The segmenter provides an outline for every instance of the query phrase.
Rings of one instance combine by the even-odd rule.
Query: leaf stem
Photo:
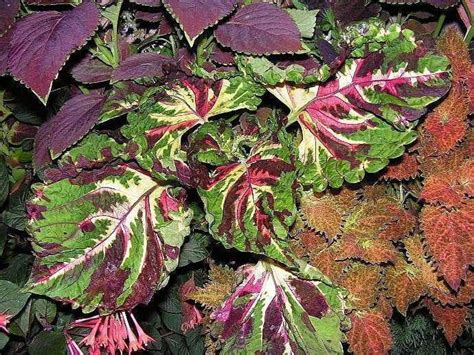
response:
[[[444,12],[439,16],[436,27],[433,33],[433,37],[435,38],[439,37],[440,34],[445,22],[446,16],[446,15]]]

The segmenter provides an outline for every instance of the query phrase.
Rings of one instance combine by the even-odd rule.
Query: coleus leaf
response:
[[[470,265],[474,264],[474,242],[473,238],[474,234],[474,206],[472,201],[468,201],[456,210],[449,211],[441,207],[429,206],[425,206],[421,213],[421,222],[428,248],[435,261],[437,262],[440,271],[446,281],[453,290],[458,290],[462,279],[466,277],[467,271]]]
[[[379,1],[391,4],[416,4],[420,2],[426,3],[438,8],[444,8],[451,7],[455,5],[460,1],[458,0],[381,0]]]
[[[459,335],[461,335],[463,328],[467,323],[467,320],[471,312],[470,308],[467,306],[456,307],[446,306],[442,306],[435,303],[431,300],[427,299],[423,302],[433,317],[433,318],[440,326],[443,330],[443,332],[449,344],[452,346]]]
[[[292,9],[285,9],[292,18],[296,24],[303,38],[312,38],[314,34],[314,31],[316,23],[316,17],[319,11],[314,10],[310,11],[306,10]]]
[[[156,182],[149,176],[131,166],[120,165],[115,167],[108,167],[94,173],[83,174],[74,180],[65,179],[49,185],[34,185],[35,198],[29,204],[30,223],[28,229],[33,238],[34,251],[37,257],[27,288],[30,292],[47,296],[59,300],[72,303],[74,307],[81,306],[86,313],[98,308],[104,312],[132,308],[140,303],[147,303],[156,290],[167,284],[170,274],[178,265],[179,249],[188,233],[192,213],[184,204],[185,193],[182,189]]]
[[[175,59],[156,53],[139,53],[125,59],[118,67],[114,69],[112,76],[112,83],[121,80],[130,80],[145,77],[153,77],[157,76],[159,77],[163,76],[163,65],[172,63]]]
[[[14,77],[32,89],[42,102],[46,103],[54,80],[57,76],[61,68],[71,53],[84,45],[87,40],[95,31],[99,23],[99,13],[95,4],[91,2],[85,2],[71,10],[62,12],[52,11],[38,12],[22,18],[15,26],[12,36],[8,60],[8,70]]]
[[[280,143],[276,141],[269,141],[258,144],[252,148],[248,158],[233,162],[217,167],[208,180],[199,186],[198,192],[203,201],[212,235],[227,248],[235,248],[241,251],[252,252],[265,255],[286,264],[292,264],[288,246],[288,229],[294,222],[296,207],[294,198],[295,190],[295,177],[294,167],[289,158],[287,149]]]
[[[161,6],[162,2],[161,0],[131,0],[131,2],[144,6],[153,7],[157,7]]]
[[[352,327],[347,334],[348,340],[350,345],[349,350],[356,355],[374,354],[388,354],[392,346],[393,342],[390,332],[390,327],[388,322],[384,315],[378,312],[362,312],[358,313],[355,313],[350,316]]]
[[[223,352],[267,353],[310,354],[322,354],[326,353],[339,354],[343,353],[341,342],[343,336],[340,327],[344,321],[342,293],[339,289],[330,287],[320,282],[300,279],[278,266],[261,261],[256,265],[248,268],[246,278],[220,308],[214,311],[211,316],[215,321],[215,331],[224,343]]]
[[[105,96],[98,94],[84,95],[80,94],[70,99],[63,105],[58,113],[42,125],[38,131],[35,141],[33,163],[36,170],[41,169],[50,163],[51,159],[55,159],[65,150],[82,138],[98,121],[103,106],[105,101]]]
[[[207,28],[213,26],[223,18],[231,13],[237,4],[237,0],[162,0],[166,8],[177,21],[180,25],[190,45],[193,46],[195,39]]]
[[[88,84],[92,84],[104,82],[110,80],[112,74],[113,68],[105,64],[98,59],[94,58],[93,59],[91,55],[87,55],[71,69],[71,74],[74,79],[82,83]]]
[[[186,154],[182,148],[182,136],[194,127],[204,123],[214,116],[242,109],[256,110],[264,90],[258,85],[242,77],[235,77],[228,80],[224,79],[213,84],[203,80],[192,78],[184,80],[178,85],[167,90],[165,98],[157,102],[146,100],[139,111],[128,114],[129,125],[122,129],[123,135],[138,144],[139,150],[136,155],[136,159],[143,168],[177,176],[181,180],[187,184],[191,184],[190,171],[186,164]]]
[[[17,14],[20,8],[21,4],[19,0],[0,0],[0,36],[4,34],[10,27],[14,22]]]
[[[258,55],[284,53],[292,53],[302,50],[301,39],[301,35],[297,26],[289,14],[283,10],[272,4],[264,3],[255,3],[241,8],[226,22],[218,26],[214,33],[218,42],[225,47],[229,47],[234,51]]]
[[[81,3],[81,0],[26,0],[26,3],[29,5],[47,6],[52,5],[67,5],[71,4],[73,5],[77,5]]]
[[[7,71],[8,65],[8,54],[10,45],[11,31],[10,31],[1,36],[0,37],[0,76],[5,75]]]
[[[449,87],[448,61],[443,57],[415,50],[414,40],[412,34],[398,29],[399,40],[409,48],[409,54],[396,56],[391,52],[395,50],[395,41],[388,44],[383,51],[375,52],[362,59],[349,59],[333,80],[322,85],[305,88],[280,85],[268,89],[290,109],[289,124],[297,121],[301,127],[302,135],[299,151],[300,161],[306,166],[302,171],[302,183],[313,184],[315,189],[320,191],[329,186],[340,187],[344,180],[352,183],[359,182],[363,177],[365,172],[375,172],[386,166],[389,160],[403,154],[404,146],[412,142],[416,136],[410,124],[426,112],[426,105],[437,100],[446,93]],[[408,126],[408,129],[396,129],[392,126]],[[396,29],[390,28],[388,32],[397,34]]]
[[[387,166],[386,170],[382,176],[383,179],[388,180],[396,180],[401,181],[413,179],[419,175],[419,171],[420,167],[415,155],[411,155],[406,152],[401,158],[394,163]]]

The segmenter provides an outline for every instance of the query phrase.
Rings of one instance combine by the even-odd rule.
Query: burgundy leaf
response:
[[[33,90],[43,103],[47,101],[53,81],[57,76],[59,71],[71,53],[81,47],[94,32],[99,22],[99,13],[95,4],[87,2],[82,4],[71,10],[62,12],[48,11],[35,13],[24,18],[17,23],[12,34],[11,45],[8,60],[8,69],[11,74]]]
[[[0,35],[7,31],[14,22],[15,18],[20,8],[20,0],[0,0]]]
[[[38,131],[35,142],[33,162],[36,170],[42,168],[51,162],[51,155],[54,159],[62,152],[81,139],[97,122],[106,98],[102,95],[96,94],[87,96],[82,94],[74,97],[68,101],[63,105],[58,113],[42,125]]]
[[[444,8],[451,7],[459,3],[459,0],[422,0],[421,2],[426,3],[438,8]],[[421,1],[419,0],[381,0],[381,2],[383,2],[391,4],[415,4],[420,2]]]
[[[290,16],[284,11],[276,6],[268,3],[256,3],[242,8],[228,21],[217,28],[215,32],[217,41],[222,45],[230,48],[235,51],[260,55],[275,53],[285,53],[296,52],[302,49],[300,38],[300,33],[297,26]]]
[[[91,55],[87,55],[71,69],[71,74],[74,79],[82,83],[91,84],[98,83],[110,80],[112,73],[113,69],[105,64],[101,61],[92,57]]]
[[[173,25],[167,16],[163,16],[159,25],[158,30],[158,34],[162,35],[163,36],[171,34],[173,31]]]
[[[141,53],[132,56],[123,61],[114,71],[112,75],[112,81],[129,80],[145,77],[163,76],[163,65],[172,62],[172,58],[156,53]]]
[[[237,4],[237,0],[163,0],[164,4],[167,9],[179,23],[192,47],[194,41],[205,29],[214,25],[225,16],[229,15]]]
[[[131,0],[131,2],[141,5],[146,6],[153,7],[157,7],[161,6],[161,0]]]

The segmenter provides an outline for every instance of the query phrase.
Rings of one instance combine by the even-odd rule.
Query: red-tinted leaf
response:
[[[6,32],[9,28],[14,22],[16,16],[20,8],[20,0],[0,0],[0,35]]]
[[[389,165],[386,169],[385,173],[383,174],[382,178],[388,180],[407,180],[415,178],[419,173],[419,163],[414,155],[405,154],[393,164]]]
[[[65,103],[57,114],[41,126],[36,137],[34,149],[34,163],[35,169],[39,169],[45,166],[51,161],[51,157],[56,158],[59,154],[82,138],[97,122],[106,98],[101,95],[79,95],[74,97]]]
[[[71,73],[74,79],[82,83],[90,84],[103,82],[105,81],[109,81],[111,77],[113,69],[105,64],[101,61],[97,59],[93,58],[89,55],[87,55],[78,63],[72,68]]]
[[[72,10],[62,12],[50,11],[35,13],[24,18],[17,23],[13,31],[8,61],[8,69],[11,74],[33,90],[42,102],[46,102],[50,92],[53,80],[57,77],[59,71],[71,53],[81,47],[94,32],[99,22],[99,13],[94,3],[88,2],[80,5]]]
[[[347,334],[350,346],[349,350],[353,352],[356,355],[379,355],[388,354],[389,351],[392,345],[392,341],[389,324],[381,313],[372,312],[368,313],[353,314],[351,317],[352,328]]]
[[[424,207],[421,216],[421,220],[429,250],[438,264],[440,272],[443,274],[444,278],[453,290],[458,290],[462,279],[465,278],[469,265],[474,264],[474,205],[472,203],[461,206],[458,210],[450,211],[438,207],[430,206]]]
[[[256,3],[242,8],[228,21],[217,28],[215,32],[216,38],[220,44],[226,47],[230,47],[234,51],[261,55],[273,53],[285,53],[296,52],[302,49],[300,38],[300,33],[297,26],[292,19],[286,12],[274,5],[266,3]]]
[[[229,51],[223,50],[220,46],[216,46],[213,53],[212,54],[211,58],[215,63],[223,65],[231,65],[235,64],[234,58],[233,54]]]
[[[157,12],[145,11],[136,11],[135,16],[136,19],[139,20],[152,23],[159,22],[163,17],[163,13],[162,15],[161,11]]]
[[[191,46],[192,46],[195,40],[205,29],[214,25],[224,17],[231,13],[237,3],[237,0],[163,0],[164,4],[167,9],[179,23],[185,34]]]
[[[470,313],[470,309],[466,306],[458,307],[443,306],[436,304],[430,299],[425,300],[425,304],[432,315],[434,320],[438,323],[443,330],[443,332],[449,344],[452,346],[457,338],[462,332],[463,327],[467,322],[467,318]]]
[[[164,56],[157,53],[140,53],[125,59],[114,71],[112,75],[112,81],[128,80],[146,77],[163,76],[163,65],[172,62],[173,58]]]

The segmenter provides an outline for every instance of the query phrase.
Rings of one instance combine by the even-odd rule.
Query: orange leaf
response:
[[[352,327],[347,334],[350,347],[349,348],[350,351],[357,355],[379,355],[388,354],[391,348],[393,343],[388,322],[381,313],[373,312],[364,313],[355,313],[350,316],[352,325]]]
[[[457,290],[461,283],[461,281],[466,275],[469,265],[474,263],[474,202],[468,201],[457,210],[449,211],[440,207],[428,206],[424,207],[421,214],[421,219],[422,227],[425,233],[425,237],[429,250],[439,266],[439,269],[447,282],[453,290]]]
[[[412,264],[407,263],[404,257],[400,255],[395,261],[393,266],[387,267],[385,284],[387,289],[387,296],[391,298],[391,303],[398,309],[400,313],[406,316],[406,312],[410,304],[415,302],[426,293],[426,285],[421,275],[422,271]]]
[[[469,51],[462,35],[456,27],[449,27],[443,34],[437,45],[438,50],[450,59],[453,75],[453,82],[457,83],[469,73],[471,66]]]
[[[401,239],[405,237],[413,231],[416,225],[417,218],[410,212],[406,210],[398,203],[393,203],[386,206],[390,214],[391,212],[391,222],[384,227],[382,231],[379,235],[380,238],[393,241]]]
[[[412,179],[419,175],[419,164],[415,156],[408,154],[404,154],[396,163],[391,165],[387,166],[385,173],[380,177],[386,180],[397,180],[399,181]]]
[[[307,226],[323,234],[329,239],[333,239],[341,234],[341,228],[348,209],[354,204],[357,193],[346,188],[336,192],[329,192],[322,194],[305,193],[300,202],[300,210],[303,220],[306,222]]]
[[[469,307],[465,306],[458,307],[444,306],[439,305],[428,299],[426,299],[425,304],[428,309],[433,317],[433,318],[440,326],[443,330],[443,332],[449,344],[452,346],[457,338],[462,332],[463,328],[467,322],[467,316],[469,315],[470,311]]]
[[[449,304],[450,305],[468,305],[474,298],[474,272],[468,272],[467,277],[463,281],[458,291],[459,292],[450,291],[449,293],[443,292],[437,288],[430,289],[429,293],[430,297],[431,297],[438,301],[443,305]]]
[[[349,291],[349,300],[351,305],[358,310],[368,310],[376,304],[381,286],[382,276],[382,270],[380,266],[367,265],[360,263],[353,263],[350,269],[343,274],[340,280],[339,284]]]
[[[358,259],[370,263],[382,263],[395,260],[397,255],[397,251],[392,243],[392,242],[375,237],[359,237],[353,233],[348,235],[344,235],[342,239],[337,242],[335,246],[338,252],[337,257],[338,260],[353,259]]]

